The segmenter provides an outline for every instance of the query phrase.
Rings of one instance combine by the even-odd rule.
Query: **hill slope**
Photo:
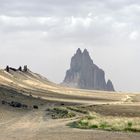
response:
[[[43,99],[54,101],[79,103],[83,103],[92,104],[94,100],[94,102],[102,102],[106,101],[108,102],[112,102],[117,101],[115,102],[121,101],[121,99],[126,97],[126,95],[124,94],[119,94],[119,95],[115,92],[98,91],[86,90],[85,90],[70,88],[58,85],[51,82],[46,78],[38,74],[36,74],[32,72],[29,70],[25,72],[17,70],[18,71],[14,71],[10,69],[8,72],[5,70],[0,70],[0,84],[1,88],[3,86],[6,88],[10,88],[15,90],[25,95],[31,95],[34,97],[39,97]]]
[[[134,140],[138,140],[140,135],[131,133],[132,134],[117,132],[108,132],[92,130],[88,130],[74,129],[67,126],[67,124],[81,118],[88,114],[83,114],[78,111],[84,112],[85,110],[95,113],[95,112],[105,116],[116,116],[139,117],[140,115],[139,109],[140,103],[140,94],[135,94],[121,93],[100,91],[84,90],[64,87],[51,82],[47,79],[40,75],[34,73],[29,70],[25,71],[16,70],[16,71],[10,69],[8,72],[5,70],[0,70],[0,133],[0,138],[3,140],[32,140],[36,139],[43,140],[49,140],[64,139],[71,140],[69,139],[78,140],[93,140],[91,139],[99,140],[101,139],[108,140],[108,136],[112,140],[122,139],[125,140],[133,139]],[[72,118],[62,119],[57,119],[53,120],[48,113],[47,110],[54,107],[72,108],[77,117]],[[11,107],[11,103],[16,103],[18,102],[24,105],[28,105],[28,108],[21,108]],[[33,108],[34,105],[39,106],[38,110]]]

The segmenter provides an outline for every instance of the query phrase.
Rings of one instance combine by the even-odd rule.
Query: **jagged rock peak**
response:
[[[88,49],[84,49],[83,52],[82,52],[80,48],[78,48],[75,55],[74,55],[72,59],[73,59],[74,59],[74,61],[77,61],[79,62],[77,63],[81,63],[81,60],[84,64],[84,60],[86,62],[92,63],[92,60],[90,56],[88,51],[86,50]],[[72,63],[73,60],[72,61],[71,61]],[[75,63],[76,62],[74,62],[74,63]]]
[[[107,90],[110,91],[114,91],[114,87],[112,82],[113,81],[109,80],[107,82]]]
[[[89,55],[89,51],[88,53],[87,49],[84,49],[83,54],[88,55]]]
[[[83,52],[82,51],[79,47],[76,52],[76,55],[82,54],[83,55],[88,55],[89,57],[89,53],[86,48],[85,48]]]
[[[82,52],[80,48],[78,48],[76,52],[76,54],[82,54]]]
[[[68,86],[80,88],[84,89],[88,89],[103,90],[114,91],[114,88],[112,83],[109,79],[108,83],[106,83],[105,78],[105,74],[103,70],[98,67],[98,66],[94,64],[92,59],[91,58],[87,49],[84,49],[83,53],[79,47],[78,49],[73,57],[72,57],[70,65],[70,69],[68,70],[67,70],[65,78],[63,82],[63,84]]]

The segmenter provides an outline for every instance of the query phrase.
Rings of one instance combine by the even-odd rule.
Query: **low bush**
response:
[[[76,116],[75,113],[71,112],[65,108],[61,107],[57,107],[53,108],[50,108],[46,110],[49,111],[49,112],[53,119],[67,118],[75,117]]]
[[[83,109],[82,109],[75,107],[69,107],[71,106],[67,107],[67,109],[80,113],[84,114],[88,114],[89,112]]]

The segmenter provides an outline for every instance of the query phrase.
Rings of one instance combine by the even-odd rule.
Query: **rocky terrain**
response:
[[[65,78],[63,82],[63,85],[67,85],[67,86],[79,88],[84,89],[104,90],[109,91],[114,91],[114,87],[110,79],[106,83],[105,76],[105,72],[96,65],[93,62],[93,61],[90,56],[88,51],[86,49],[82,52],[79,48],[76,53],[72,58],[71,61],[70,68],[71,69],[67,70]]]

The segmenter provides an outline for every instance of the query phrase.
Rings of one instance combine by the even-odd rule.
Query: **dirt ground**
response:
[[[3,70],[0,70],[0,103],[3,100],[8,102],[15,101],[24,104],[28,105],[29,109],[13,108],[7,104],[6,106],[0,104],[0,140],[103,140],[140,140],[140,133],[114,132],[94,130],[86,130],[80,129],[70,128],[67,124],[74,121],[78,119],[77,117],[68,119],[60,119],[52,120],[46,113],[46,109],[49,107],[63,104],[64,106],[71,105],[80,105],[84,106],[83,109],[96,112],[103,115],[121,116],[134,117],[140,117],[140,110],[139,112],[140,104],[140,94],[132,94],[102,91],[95,91],[75,89],[70,88],[66,87],[62,87],[59,85],[54,84],[50,82],[45,78],[31,72],[24,73],[11,71],[8,73]],[[37,105],[40,109],[32,109],[33,105]]]
[[[1,120],[0,125],[0,140],[102,140],[100,139],[109,140],[107,139],[114,140],[139,140],[140,136],[140,133],[135,133],[119,132],[97,131],[99,130],[87,130],[71,128],[67,125],[68,123],[73,121],[77,119],[78,118],[64,119],[59,119],[53,120],[46,116],[46,111],[45,111],[48,106],[46,106],[41,109],[37,110],[33,110],[28,112],[14,113],[11,120],[8,118]],[[9,113],[15,112],[15,110],[11,110],[10,108],[7,114],[11,115]]]
[[[122,116],[127,117],[140,117],[140,105],[130,104],[124,104],[112,105],[106,104],[108,105],[92,105],[84,107],[80,107],[81,109],[85,109],[91,112],[95,112],[101,114],[101,115],[110,116],[119,116],[124,117]]]

